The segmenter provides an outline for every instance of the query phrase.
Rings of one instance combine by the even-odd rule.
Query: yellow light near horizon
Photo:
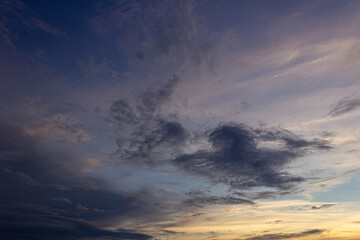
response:
[[[295,234],[314,229],[324,230],[322,234],[305,235],[302,237],[299,236],[295,238],[299,240],[325,239],[323,240],[338,239],[356,239],[360,234],[360,224],[354,222],[360,221],[360,202],[334,203],[336,205],[326,208],[314,210],[311,206],[320,206],[326,203],[321,202],[314,202],[302,200],[287,200],[285,201],[273,201],[261,202],[254,206],[243,205],[237,206],[217,206],[204,209],[203,214],[196,217],[192,217],[189,222],[181,226],[177,226],[166,228],[170,231],[181,232],[185,232],[187,235],[176,235],[176,239],[205,239],[213,235],[218,237],[213,239],[245,239],[251,236],[260,236],[266,234]],[[285,239],[293,239],[288,237]]]

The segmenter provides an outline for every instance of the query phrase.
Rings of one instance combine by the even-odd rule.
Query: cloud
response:
[[[116,154],[121,162],[134,163],[154,163],[159,162],[158,160],[165,155],[171,154],[179,150],[181,145],[184,143],[188,136],[188,133],[180,123],[170,117],[163,117],[160,110],[162,104],[169,99],[176,85],[179,81],[178,77],[175,75],[159,88],[152,91],[147,91],[136,98],[131,104],[129,100],[121,99],[114,101],[110,108],[110,113],[116,124],[122,129],[126,126],[128,131],[131,129],[129,134],[120,134],[116,140],[118,147]]]
[[[218,127],[208,131],[205,136],[210,144],[210,149],[201,149],[194,153],[180,155],[173,160],[173,164],[187,173],[203,177],[215,183],[221,183],[229,186],[233,189],[243,190],[258,187],[265,187],[276,188],[282,190],[292,189],[298,183],[305,181],[303,178],[289,175],[285,170],[287,165],[293,160],[315,150],[325,150],[330,149],[328,142],[316,139],[310,140],[303,139],[287,131],[281,129],[275,130],[256,130],[240,124],[223,124]],[[267,145],[261,146],[262,140]]]
[[[84,167],[84,160],[79,160],[68,152],[56,146],[48,146],[44,138],[26,133],[22,127],[0,120],[0,191],[4,194],[0,201],[0,210],[2,214],[0,218],[0,231],[2,236],[11,239],[99,239],[103,237],[109,239],[151,239],[149,235],[130,232],[125,230],[117,231],[106,230],[104,227],[110,226],[115,223],[120,225],[124,222],[135,222],[148,221],[155,222],[165,218],[172,213],[172,209],[164,198],[162,202],[149,191],[139,191],[125,192],[109,189],[106,182],[96,178],[82,175],[83,170],[94,164],[94,159],[87,159]],[[131,228],[137,228],[135,223]]]
[[[46,185],[56,184],[60,184],[64,186],[71,184],[71,180],[76,177],[76,174],[83,171],[83,167],[87,168],[89,166],[83,164],[83,160],[77,159],[72,156],[64,149],[59,146],[57,148],[47,141],[42,134],[37,135],[32,132],[28,132],[27,127],[21,127],[4,121],[0,121],[0,134],[3,138],[0,142],[0,154],[2,157],[0,164],[3,169],[8,169],[7,173],[17,173],[17,177],[20,173],[38,183],[46,183]],[[75,182],[80,182],[83,180],[79,179]]]
[[[257,191],[253,192],[255,191],[246,192],[246,193],[234,191],[233,194],[236,195],[245,197],[245,196],[253,200],[266,199],[275,198],[279,196],[282,196],[296,193],[301,192],[301,190],[295,187],[296,188],[286,189],[276,189],[272,191],[263,191],[265,190]]]
[[[313,230],[308,230],[303,232],[297,233],[288,233],[270,234],[266,234],[259,236],[251,237],[243,239],[245,240],[271,240],[286,239],[295,238],[306,237],[312,235],[320,234],[324,232],[326,230],[316,229],[311,229]]]
[[[117,153],[122,160],[129,163],[138,163],[142,164],[146,163],[150,164],[154,163],[158,163],[170,157],[178,151],[184,143],[188,135],[187,131],[183,128],[181,124],[175,121],[168,121],[161,119],[154,121],[151,128],[149,124],[143,125],[136,131],[128,142],[123,142],[120,138],[117,141],[119,148]],[[128,148],[123,148],[124,143],[128,145]]]
[[[65,203],[70,204],[72,203],[69,199],[65,198],[54,198],[51,200]]]
[[[180,234],[184,234],[184,232],[179,232],[167,230],[163,230],[163,232],[167,235]]]
[[[312,206],[311,208],[312,210],[316,210],[326,208],[332,207],[333,206],[337,204],[324,204],[320,206]]]
[[[287,166],[295,159],[316,151],[322,151],[332,149],[328,141],[320,139],[306,139],[282,128],[274,128],[270,129],[262,128],[254,129],[242,124],[230,123],[221,124],[216,128],[208,130],[200,137],[192,138],[190,133],[178,122],[166,120],[157,115],[152,113],[156,112],[155,108],[134,108],[141,109],[140,114],[144,112],[145,118],[137,117],[132,109],[130,115],[125,111],[110,109],[113,114],[124,113],[123,117],[118,118],[118,122],[134,123],[135,128],[129,137],[119,137],[117,141],[118,147],[116,155],[122,163],[127,163],[152,166],[160,164],[172,164],[185,173],[202,177],[216,184],[225,184],[232,190],[245,190],[264,187],[275,188],[275,191],[266,191],[254,193],[250,193],[246,196],[253,199],[273,197],[294,192],[300,183],[307,180],[301,177],[290,175],[286,170]],[[189,201],[205,204],[252,204],[251,200],[230,196],[192,196]],[[206,149],[199,149],[191,153],[186,153],[184,146],[197,142],[202,141],[208,142]],[[149,96],[157,96],[162,94],[153,94]],[[146,119],[140,123],[141,119]]]
[[[243,204],[247,204],[251,205],[255,203],[250,200],[243,198],[235,197],[230,195],[222,196],[210,196],[199,190],[193,190],[188,193],[189,199],[184,203],[189,204],[193,204],[198,206],[209,205],[219,204],[220,205],[232,205]]]
[[[89,20],[90,24],[98,35],[117,46],[116,50],[128,57],[129,74],[135,83],[139,80],[140,85],[134,87],[140,87],[145,84],[154,84],[154,79],[162,81],[169,78],[175,74],[182,76],[198,76],[204,74],[214,74],[219,67],[218,61],[220,50],[228,46],[231,41],[227,32],[223,34],[212,34],[201,18],[198,17],[195,10],[202,4],[192,1],[175,1],[171,0],[166,2],[160,1],[143,2],[123,1],[100,5],[96,10],[96,16]]]
[[[118,47],[123,51],[139,59],[146,60],[151,60],[152,56],[167,55],[171,55],[176,56],[189,54],[194,45],[198,44],[197,37],[197,31],[192,10],[192,6],[189,1],[145,2],[122,1],[111,4],[98,9],[98,14],[96,18],[93,18],[91,22],[94,30],[100,34],[117,40]],[[122,37],[125,32],[126,38]]]
[[[348,96],[350,97],[346,97],[338,101],[332,108],[328,114],[329,115],[333,117],[339,116],[355,110],[359,108],[360,106],[360,98],[358,97]]]
[[[26,131],[33,135],[35,133],[39,135],[42,134],[45,138],[50,136],[55,140],[61,142],[68,142],[77,143],[90,141],[91,137],[87,134],[85,126],[80,122],[74,118],[73,118],[68,115],[60,114],[56,114],[52,115],[50,113],[48,118],[43,118],[41,122],[39,121],[34,124],[30,124]]]
[[[277,141],[281,141],[285,144],[287,148],[294,149],[304,149],[308,148],[312,149],[327,150],[331,149],[331,148],[328,141],[319,139],[306,140],[301,138],[301,137],[294,134],[287,130],[283,129],[279,128],[281,129],[272,129],[268,130],[256,129],[255,131],[259,136],[260,139],[266,141],[273,141],[273,142]]]
[[[92,223],[77,219],[53,215],[45,215],[28,212],[21,214],[13,215],[3,214],[0,218],[0,231],[3,237],[7,239],[22,240],[26,240],[37,239],[41,240],[52,239],[67,239],[71,240],[84,239],[114,239],[112,240],[121,239],[138,239],[140,240],[151,239],[152,237],[148,235],[123,231],[106,230],[98,227]]]
[[[53,27],[36,16],[35,12],[21,1],[19,0],[5,0],[0,3],[0,12],[3,17],[0,22],[0,34],[1,40],[9,45],[13,45],[13,42],[17,40],[26,33],[34,31],[38,31],[47,33],[53,35],[64,36],[64,33]]]
[[[160,108],[163,103],[169,99],[176,86],[180,80],[178,76],[172,75],[174,76],[164,83],[158,88],[154,90],[149,90],[136,97],[133,101],[130,101],[131,98],[121,98],[113,102],[110,108],[110,113],[112,117],[119,125],[128,124],[140,124],[152,119],[156,118],[156,115],[159,114]]]

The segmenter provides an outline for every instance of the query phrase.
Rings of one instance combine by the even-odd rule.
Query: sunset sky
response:
[[[111,240],[125,239],[232,240],[360,240],[360,0],[344,0],[201,0],[197,1],[175,0],[148,1],[78,0],[51,1],[47,0],[0,0],[0,240]]]

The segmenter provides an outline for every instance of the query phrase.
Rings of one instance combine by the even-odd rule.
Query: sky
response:
[[[285,0],[228,0],[224,1],[208,0],[189,1],[185,0],[148,1],[108,0],[49,1],[45,0],[1,0],[0,6],[0,236],[5,239],[20,240],[116,240],[120,239],[237,240],[360,240],[360,130],[360,2],[355,0]]]

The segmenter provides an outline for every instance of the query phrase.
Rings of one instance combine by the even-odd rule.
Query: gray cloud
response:
[[[173,121],[167,121],[162,119],[158,119],[151,124],[149,123],[143,125],[135,132],[129,140],[123,140],[119,138],[117,141],[119,147],[117,153],[123,162],[124,161],[130,163],[138,163],[142,164],[146,163],[150,164],[159,163],[163,160],[170,157],[178,151],[184,143],[188,135],[187,131],[182,126],[180,123]],[[127,145],[126,149],[123,145]]]
[[[72,240],[83,239],[124,239],[131,240],[129,239],[140,240],[151,239],[152,237],[148,235],[123,231],[115,231],[102,229],[91,223],[74,218],[63,217],[54,215],[45,215],[28,212],[24,212],[23,214],[9,215],[5,213],[0,218],[0,231],[3,237],[7,239],[22,240],[26,240],[37,239],[41,240],[52,239],[57,239],[61,240],[66,239]]]
[[[210,149],[200,150],[194,153],[180,155],[172,161],[179,168],[188,173],[204,177],[215,183],[220,183],[228,185],[233,189],[248,189],[256,187],[269,187],[284,190],[290,189],[306,179],[289,175],[285,170],[286,166],[294,159],[314,150],[318,150],[331,149],[327,142],[316,139],[312,140],[305,140],[285,130],[254,130],[244,125],[236,124],[223,124],[216,128],[209,131],[206,136],[211,145]],[[281,143],[283,146],[279,148],[258,147],[259,141],[264,141],[272,143]]]
[[[124,123],[131,124],[138,122],[140,118],[137,115],[133,109],[130,105],[129,102],[124,99],[120,99],[113,102],[113,103],[110,108],[110,112],[111,112],[113,118],[119,122],[120,124]]]
[[[115,122],[122,128],[125,124],[128,129],[132,129],[128,135],[119,135],[116,141],[118,146],[116,155],[120,158],[121,162],[134,163],[142,163],[146,162],[151,164],[156,162],[165,155],[173,154],[180,149],[180,146],[184,143],[188,136],[187,132],[180,123],[174,120],[163,117],[160,113],[160,109],[162,104],[169,99],[179,79],[175,74],[172,78],[159,88],[153,91],[147,91],[135,99],[131,103],[125,99],[120,99],[114,102],[110,108],[110,113]]]
[[[251,237],[243,239],[245,240],[273,240],[284,239],[297,238],[304,237],[312,235],[320,234],[324,232],[326,230],[316,229],[311,229],[313,230],[308,230],[303,232],[297,233],[288,233],[270,234],[266,234],[259,236]]]
[[[62,149],[47,146],[44,139],[24,132],[21,127],[1,120],[0,125],[0,190],[3,194],[0,200],[0,210],[3,214],[0,218],[0,228],[1,236],[11,239],[99,239],[103,237],[109,239],[147,239],[152,238],[145,234],[140,234],[124,230],[118,231],[105,230],[105,226],[130,220],[134,222],[148,221],[155,222],[167,217],[175,211],[173,207],[168,206],[165,199],[161,201],[149,191],[139,191],[125,192],[112,190],[107,187],[107,183],[99,179],[79,175],[83,168],[82,161],[78,160]]]
[[[291,194],[293,194],[301,191],[301,189],[296,187],[297,186],[293,186],[293,188],[289,189],[276,189],[272,191],[267,191],[249,192],[243,193],[245,192],[240,192],[234,191],[233,194],[242,197],[248,197],[248,198],[253,200],[264,199],[277,198],[275,197]]]
[[[162,231],[167,235],[180,234],[184,234],[184,232],[180,232],[165,230]]]
[[[329,146],[329,142],[325,140],[317,139],[306,140],[301,138],[301,137],[294,134],[287,130],[283,129],[271,129],[269,130],[255,129],[254,133],[255,132],[261,140],[268,141],[281,141],[285,144],[287,148],[294,149],[307,149],[305,148],[314,149],[320,149],[327,150],[332,148]]]
[[[312,210],[316,210],[326,208],[332,207],[333,206],[337,204],[324,204],[320,206],[312,206],[311,208]]]
[[[216,128],[207,131],[203,136],[209,143],[211,147],[207,149],[202,149],[190,154],[184,153],[183,147],[191,135],[178,122],[159,119],[154,118],[146,121],[135,130],[130,138],[118,138],[118,149],[117,153],[121,162],[150,165],[163,164],[173,164],[186,173],[196,175],[207,179],[214,183],[225,184],[233,190],[244,190],[261,187],[275,188],[275,191],[266,191],[254,193],[247,193],[247,197],[252,199],[267,198],[291,193],[296,191],[298,184],[306,180],[302,177],[292,176],[285,170],[288,164],[295,159],[315,151],[320,151],[332,149],[328,141],[320,139],[305,139],[286,130],[280,128],[268,129],[254,129],[241,124],[223,124]],[[228,195],[224,197],[216,196],[192,196],[191,201],[206,204],[252,204],[250,200]]]
[[[163,103],[169,99],[176,86],[180,80],[178,76],[172,75],[174,76],[164,83],[158,88],[151,91],[149,90],[138,96],[132,101],[128,99],[121,98],[113,102],[110,108],[110,113],[113,119],[115,119],[119,125],[128,124],[136,124],[140,125],[147,121],[154,119],[159,114],[160,108]]]
[[[165,119],[159,115],[159,110],[163,102],[169,98],[179,78],[175,76],[161,87],[154,91],[149,91],[139,96],[137,100],[132,103],[123,99],[114,102],[110,109],[111,115],[120,126],[126,124],[133,127],[132,133],[127,136],[119,136],[117,140],[118,148],[116,154],[120,162],[153,165],[161,163],[171,163],[188,174],[192,174],[203,177],[214,183],[219,183],[227,185],[233,190],[244,190],[259,187],[265,187],[276,188],[276,191],[266,191],[262,193],[252,193],[247,196],[255,199],[272,197],[293,192],[299,183],[306,180],[300,177],[292,176],[286,172],[287,165],[294,159],[315,151],[331,149],[329,142],[321,139],[305,139],[282,128],[264,129],[255,129],[239,124],[223,124],[216,128],[207,131],[203,137],[211,144],[211,149],[201,150],[191,154],[184,153],[183,147],[190,135],[179,122]],[[200,197],[192,197],[192,201],[219,204],[250,203],[251,201],[232,196],[220,197]],[[271,146],[270,147],[262,146],[262,142]]]
[[[360,106],[360,98],[349,96],[351,97],[347,97],[340,100],[335,104],[329,112],[328,115],[329,115],[333,117],[342,115],[355,110],[359,108]]]
[[[235,197],[231,195],[221,196],[210,196],[199,190],[193,190],[188,193],[189,199],[184,203],[189,204],[196,205],[200,207],[204,205],[211,205],[215,204],[226,205],[249,204],[251,205],[255,203],[248,199],[243,198]]]

